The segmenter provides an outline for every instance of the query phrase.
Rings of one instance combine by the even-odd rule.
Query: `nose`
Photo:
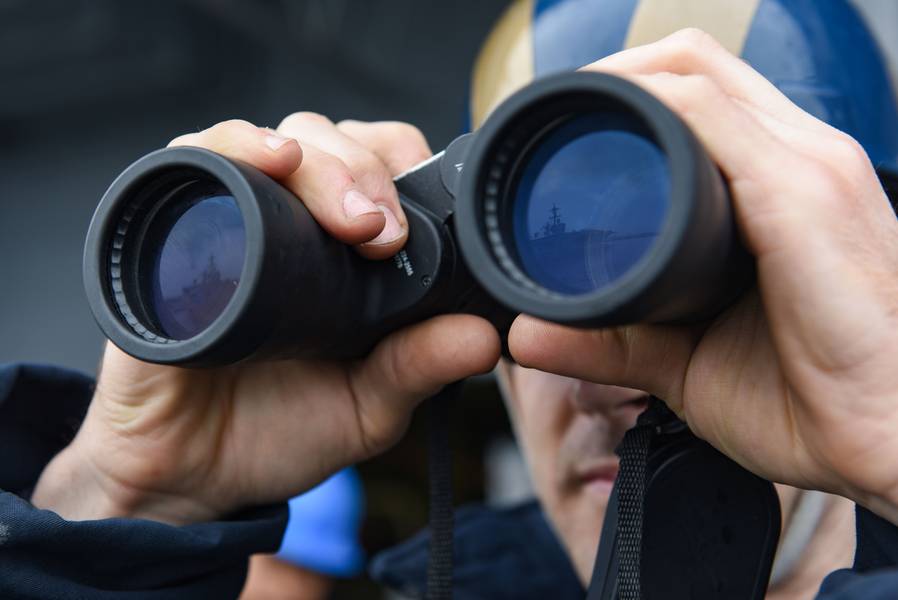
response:
[[[622,418],[630,420],[635,424],[635,419],[647,405],[648,397],[646,393],[635,389],[593,383],[580,380],[576,384],[574,393],[570,396],[575,410],[582,413],[593,414],[599,414],[608,418]]]

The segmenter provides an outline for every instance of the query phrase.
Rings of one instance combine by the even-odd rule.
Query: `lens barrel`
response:
[[[325,233],[297,198],[256,169],[205,150],[185,147],[157,151],[134,163],[112,184],[94,216],[85,250],[84,271],[86,290],[92,311],[104,332],[116,345],[136,357],[153,362],[197,366],[229,364],[245,358],[300,355],[315,347],[325,354],[357,325],[358,303],[366,273],[361,260],[351,250]],[[198,309],[198,317],[190,317],[190,308]],[[201,249],[190,250],[191,242]],[[165,286],[174,291],[166,296]]]
[[[752,261],[739,241],[727,188],[721,174],[692,133],[677,116],[653,96],[622,78],[601,74],[576,71],[539,80],[515,94],[493,112],[471,144],[459,188],[455,231],[463,257],[485,291],[509,307],[552,321],[579,326],[596,327],[641,322],[689,322],[710,318],[731,302],[752,280]]]

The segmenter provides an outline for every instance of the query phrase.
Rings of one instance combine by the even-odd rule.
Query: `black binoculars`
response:
[[[124,351],[145,361],[186,366],[219,366],[247,359],[361,357],[390,331],[441,313],[466,312],[484,316],[503,331],[519,312],[574,326],[600,327],[640,322],[685,323],[710,318],[735,299],[751,281],[754,263],[738,239],[726,182],[691,131],[664,104],[634,84],[610,75],[577,71],[538,80],[501,103],[478,132],[457,138],[441,153],[394,179],[409,225],[408,243],[391,261],[368,261],[324,232],[297,197],[252,167],[199,148],[172,148],[151,153],[127,168],[106,192],[91,222],[84,255],[85,285],[93,313],[105,334]]]

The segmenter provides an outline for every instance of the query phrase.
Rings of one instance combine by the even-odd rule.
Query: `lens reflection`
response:
[[[168,202],[175,207],[156,219],[155,232],[146,238],[155,246],[149,284],[152,302],[151,310],[164,335],[172,339],[182,340],[191,338],[203,331],[223,312],[239,284],[245,253],[245,230],[242,216],[234,198],[222,188],[212,191],[188,187]],[[196,184],[209,189],[209,184]]]
[[[631,269],[647,252],[658,235],[668,210],[670,184],[666,157],[642,124],[631,116],[615,113],[583,115],[570,119],[543,138],[523,166],[514,199],[513,216],[515,245],[523,270],[536,283],[552,291],[574,295],[597,291],[616,281]]]

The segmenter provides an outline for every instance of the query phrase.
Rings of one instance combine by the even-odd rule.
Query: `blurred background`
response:
[[[470,70],[479,45],[509,0],[197,0],[142,2],[118,0],[0,0],[0,362],[25,361],[57,364],[94,373],[103,339],[89,312],[81,285],[81,248],[91,214],[107,185],[129,163],[182,133],[199,130],[227,118],[241,118],[275,127],[282,117],[297,110],[317,111],[334,119],[405,120],[421,128],[436,151],[461,132]],[[359,468],[368,498],[368,515],[362,527],[362,541],[369,554],[409,536],[426,522],[426,429],[417,416],[410,433],[397,449]],[[455,488],[459,502],[479,500],[509,487],[489,472],[516,473],[507,420],[491,380],[472,381],[456,411],[452,428],[456,450]],[[894,0],[858,0],[893,63],[898,66],[898,3]],[[338,584],[334,598],[382,597],[365,579]],[[527,494],[524,483],[510,496]],[[506,466],[497,471],[491,467],[497,460]]]

